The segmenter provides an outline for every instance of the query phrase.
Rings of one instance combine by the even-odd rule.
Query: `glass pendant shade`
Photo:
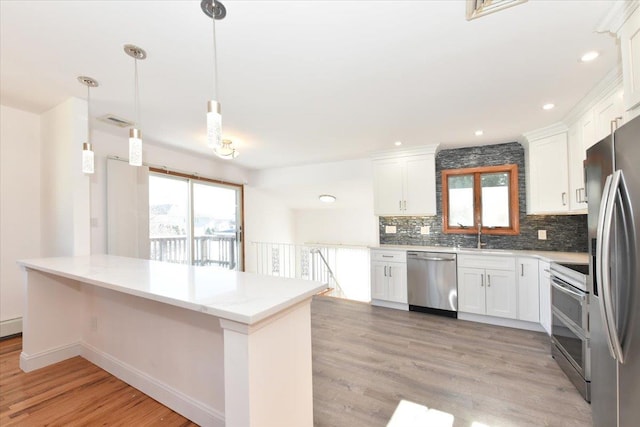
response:
[[[141,131],[135,128],[131,128],[129,135],[129,164],[133,166],[142,166],[142,142]]]
[[[90,143],[84,143],[82,153],[82,172],[86,174],[94,174],[94,152],[92,151],[92,147]]]
[[[210,100],[208,103],[207,122],[207,142],[210,147],[215,150],[222,146],[222,131],[221,120],[222,122],[220,103],[214,100]]]

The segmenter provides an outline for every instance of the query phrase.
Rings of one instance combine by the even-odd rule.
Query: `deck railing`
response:
[[[230,269],[236,269],[237,240],[235,235],[204,235],[194,237],[193,260],[193,265],[215,265],[224,267]],[[189,263],[189,244],[186,236],[170,236],[168,237],[156,237],[150,238],[150,259],[153,260],[185,264]]]
[[[316,244],[301,245],[264,242],[252,242],[256,252],[256,273],[267,275],[320,281],[327,284],[333,291],[333,295],[350,299],[365,301],[370,300],[369,269],[369,252],[366,247],[354,246],[314,245]]]

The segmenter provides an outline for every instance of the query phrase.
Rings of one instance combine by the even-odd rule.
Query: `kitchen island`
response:
[[[311,296],[327,287],[318,282],[262,276],[207,267],[198,267],[105,255],[32,259],[18,262],[25,270],[25,308],[23,322],[23,349],[20,360],[20,367],[27,372],[76,356],[81,356],[202,426],[311,426],[313,422],[310,307]]]

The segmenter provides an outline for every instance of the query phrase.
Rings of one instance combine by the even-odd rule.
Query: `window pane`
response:
[[[458,226],[473,227],[474,223],[474,214],[473,175],[457,175],[448,177],[449,215],[449,222],[450,226],[454,227]]]
[[[150,259],[178,263],[188,263],[189,246],[187,238],[189,211],[189,193],[187,180],[153,175],[149,175],[149,215]]]
[[[238,262],[237,221],[237,197],[238,191],[235,189],[201,183],[194,183],[193,188],[194,220],[194,265],[211,265],[220,266],[231,269],[237,269]]]
[[[481,174],[482,201],[482,223],[483,227],[510,227],[509,205],[509,190],[510,174],[506,171],[497,173]]]

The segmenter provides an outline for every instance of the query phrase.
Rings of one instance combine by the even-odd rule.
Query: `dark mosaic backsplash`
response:
[[[577,252],[587,252],[587,215],[526,215],[526,193],[524,149],[518,142],[488,146],[474,147],[439,151],[436,156],[436,176],[437,216],[423,217],[379,217],[380,244],[475,247],[477,242],[476,235],[442,234],[441,208],[441,170],[481,166],[490,166],[514,163],[518,165],[520,225],[520,234],[516,236],[502,236],[482,235],[482,241],[486,244],[485,248]],[[547,240],[537,240],[538,230],[547,230]],[[395,225],[397,229],[395,234],[384,233],[386,225]],[[420,226],[430,226],[430,235],[420,235]]]

